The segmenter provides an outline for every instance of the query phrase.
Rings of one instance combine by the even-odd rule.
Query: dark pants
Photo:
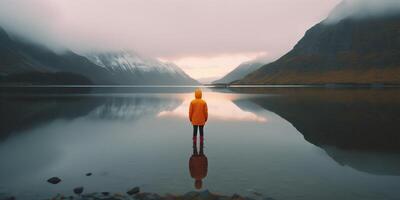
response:
[[[204,134],[203,130],[204,126],[203,125],[197,126],[199,125],[193,125],[193,137],[197,137],[197,132],[198,128],[200,131],[200,135],[202,138]]]

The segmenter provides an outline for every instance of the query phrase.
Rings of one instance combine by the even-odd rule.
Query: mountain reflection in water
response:
[[[374,174],[383,175],[400,175],[400,160],[399,156],[400,150],[400,91],[397,89],[339,89],[305,88],[234,88],[233,92],[256,94],[270,94],[271,96],[267,98],[256,97],[248,100],[267,110],[272,111],[290,122],[302,134],[307,141],[324,149],[330,157],[342,165],[347,165],[358,170]]]
[[[0,97],[0,106],[1,110],[0,117],[3,122],[0,129],[0,138],[3,138],[12,133],[16,133],[28,129],[57,120],[71,120],[80,117],[87,116],[92,119],[125,120],[135,120],[150,115],[154,116],[160,112],[174,109],[181,104],[181,100],[176,98],[164,98],[157,95],[140,95],[128,96],[124,95],[116,96],[52,96],[38,96],[33,95],[29,96],[22,96]]]

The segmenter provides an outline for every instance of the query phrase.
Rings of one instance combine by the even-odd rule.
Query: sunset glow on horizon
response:
[[[205,56],[186,56],[174,58],[158,58],[162,61],[167,62],[172,62],[180,67],[188,74],[192,77],[196,79],[201,79],[215,77],[222,77],[231,71],[239,65],[244,62],[245,62],[260,58],[264,58],[268,56],[268,52],[246,52],[244,53],[240,53],[224,54]]]

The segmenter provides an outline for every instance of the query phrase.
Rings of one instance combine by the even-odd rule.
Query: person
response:
[[[203,150],[203,144],[200,144],[200,152],[198,153],[197,149],[197,145],[195,142],[193,145],[193,153],[189,161],[189,169],[191,177],[195,180],[195,181],[194,185],[196,189],[201,189],[203,184],[202,180],[207,176],[208,166],[208,160]]]
[[[191,101],[189,109],[189,119],[193,126],[193,143],[197,143],[197,134],[199,128],[200,134],[200,143],[203,143],[204,139],[204,126],[208,119],[208,109],[207,104],[202,98],[202,92],[199,88],[195,90],[195,99]]]

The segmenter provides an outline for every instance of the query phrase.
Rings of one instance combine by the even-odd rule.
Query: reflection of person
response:
[[[200,152],[198,153],[197,149],[197,145],[195,142],[193,145],[193,154],[190,158],[189,163],[189,168],[191,176],[191,177],[195,179],[195,188],[197,189],[201,189],[202,187],[202,179],[203,179],[207,176],[208,164],[208,160],[203,151],[203,144],[200,144]]]
[[[200,89],[196,89],[195,92],[195,99],[191,101],[189,109],[189,118],[193,126],[193,142],[196,143],[197,137],[197,131],[199,128],[200,132],[200,141],[202,144],[203,140],[203,129],[206,122],[208,118],[208,111],[207,104],[202,98],[202,92]]]

